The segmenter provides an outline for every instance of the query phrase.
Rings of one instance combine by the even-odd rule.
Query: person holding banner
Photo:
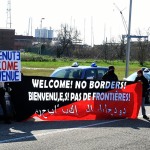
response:
[[[141,104],[142,114],[144,119],[148,119],[150,118],[146,115],[145,104],[145,98],[147,91],[149,87],[149,85],[148,80],[144,77],[143,72],[142,70],[138,70],[137,73],[137,77],[135,78],[135,82],[141,82],[142,84],[142,106]]]
[[[102,80],[107,81],[118,81],[118,77],[115,73],[114,70],[115,72],[115,67],[113,66],[109,66],[109,69],[107,73],[103,75],[105,76],[102,77]]]
[[[7,110],[7,108],[5,98],[5,92],[4,83],[2,82],[0,82],[0,102],[3,112],[4,117],[4,121],[6,124],[10,124],[11,122],[8,115]]]

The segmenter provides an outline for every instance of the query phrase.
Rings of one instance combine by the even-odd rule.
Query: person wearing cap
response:
[[[137,77],[135,78],[135,82],[141,82],[142,84],[142,102],[141,106],[142,114],[144,119],[148,119],[150,118],[146,115],[145,104],[145,97],[147,93],[148,87],[149,89],[149,84],[147,79],[144,77],[143,72],[142,70],[138,70],[137,73]]]
[[[118,81],[118,77],[115,73],[115,67],[113,66],[109,66],[109,69],[107,73],[103,75],[105,76],[102,77],[102,80],[107,81]]]

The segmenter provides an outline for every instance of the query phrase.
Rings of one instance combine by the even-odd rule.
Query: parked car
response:
[[[108,71],[108,67],[105,67],[97,66],[96,63],[93,63],[89,66],[81,66],[76,62],[71,65],[73,66],[60,67],[53,72],[50,76],[51,77],[61,78],[78,79],[90,79],[101,80],[103,75]]]
[[[149,84],[149,87],[146,98],[145,103],[148,104],[150,103],[150,69],[148,68],[142,68],[144,77],[148,80]],[[126,78],[123,79],[126,81],[134,81],[137,76],[137,72],[135,72],[133,73]]]

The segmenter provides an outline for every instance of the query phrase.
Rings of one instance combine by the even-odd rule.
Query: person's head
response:
[[[137,73],[138,78],[139,77],[143,76],[143,71],[142,70],[138,70]]]
[[[115,69],[115,67],[113,66],[109,66],[109,71],[114,71]]]

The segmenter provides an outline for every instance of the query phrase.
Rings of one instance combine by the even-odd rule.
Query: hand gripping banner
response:
[[[108,119],[125,118],[129,118],[136,119],[138,115],[141,104],[142,96],[142,87],[141,83],[130,82],[124,81],[111,81],[85,80],[63,79],[53,78],[47,77],[27,76],[23,76],[21,82],[11,82],[10,85],[11,89],[12,89],[10,93],[12,102],[15,112],[17,121],[21,121],[26,120],[30,118],[38,118],[39,120],[48,121],[76,120],[91,120]]]

